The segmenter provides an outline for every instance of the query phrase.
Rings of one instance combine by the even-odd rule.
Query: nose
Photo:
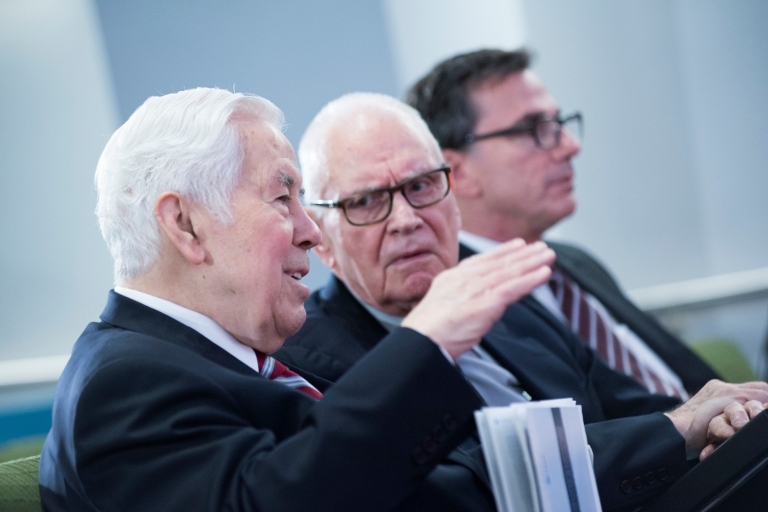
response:
[[[294,245],[303,249],[308,250],[314,247],[320,243],[322,236],[319,228],[315,222],[311,219],[302,207],[298,207],[294,220]]]
[[[387,228],[389,232],[402,232],[407,233],[416,229],[423,224],[423,220],[418,214],[416,210],[407,201],[401,191],[393,195],[392,202],[392,210],[388,219]]]

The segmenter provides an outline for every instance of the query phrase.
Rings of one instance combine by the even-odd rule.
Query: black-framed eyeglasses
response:
[[[338,201],[313,201],[308,204],[313,206],[342,209],[349,223],[356,226],[364,226],[380,222],[386,219],[391,213],[394,193],[400,191],[408,203],[414,208],[418,209],[427,207],[439,202],[447,196],[450,190],[450,167],[446,165],[439,168],[413,177],[393,187],[384,187],[366,191]]]
[[[583,134],[583,121],[581,112],[576,112],[564,118],[559,116],[539,115],[507,128],[486,134],[468,134],[465,139],[468,144],[485,139],[523,134],[530,134],[533,138],[537,147],[546,150],[557,147],[560,143],[563,128],[567,129],[569,133],[575,136],[580,140]]]

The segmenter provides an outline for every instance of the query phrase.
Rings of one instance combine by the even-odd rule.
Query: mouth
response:
[[[550,186],[563,186],[572,187],[573,181],[574,173],[572,169],[566,169],[562,171],[557,173],[549,178],[547,185]]]
[[[430,256],[432,253],[428,251],[424,250],[415,250],[401,253],[397,255],[391,259],[390,264],[396,264],[413,262],[418,260],[418,259]]]
[[[308,274],[309,270],[310,269],[304,268],[296,270],[297,269],[292,269],[284,272],[291,278],[296,281],[301,281],[302,278]]]

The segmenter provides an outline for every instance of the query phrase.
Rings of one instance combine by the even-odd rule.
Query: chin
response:
[[[277,332],[281,338],[280,345],[289,337],[297,333],[303,325],[306,319],[306,312],[302,302],[302,305],[290,314],[278,319]]]
[[[418,276],[413,276],[403,285],[402,301],[417,303],[421,301],[427,293],[435,276],[430,274],[425,274]]]

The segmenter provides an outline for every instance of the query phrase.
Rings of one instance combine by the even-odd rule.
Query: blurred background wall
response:
[[[325,103],[350,91],[375,91],[397,96],[438,61],[459,52],[490,46],[512,49],[525,44],[538,55],[533,66],[565,112],[580,108],[586,118],[583,152],[576,160],[577,214],[553,230],[549,236],[586,246],[611,268],[623,286],[685,338],[726,337],[737,340],[757,371],[761,371],[768,310],[764,279],[768,259],[768,145],[762,140],[768,129],[768,3],[761,0],[583,0],[261,0],[151,0],[0,0],[0,237],[0,382],[37,381],[28,371],[48,364],[55,374],[81,330],[99,315],[111,283],[111,260],[98,231],[92,177],[99,154],[112,132],[149,96],[205,85],[264,95],[284,110],[289,125],[285,135],[296,146],[308,122]],[[722,277],[730,284],[736,274],[746,284],[731,294],[710,293],[708,300],[670,301],[668,291]],[[315,258],[307,282],[313,288],[323,284],[328,273]],[[50,386],[34,395],[45,402]]]

